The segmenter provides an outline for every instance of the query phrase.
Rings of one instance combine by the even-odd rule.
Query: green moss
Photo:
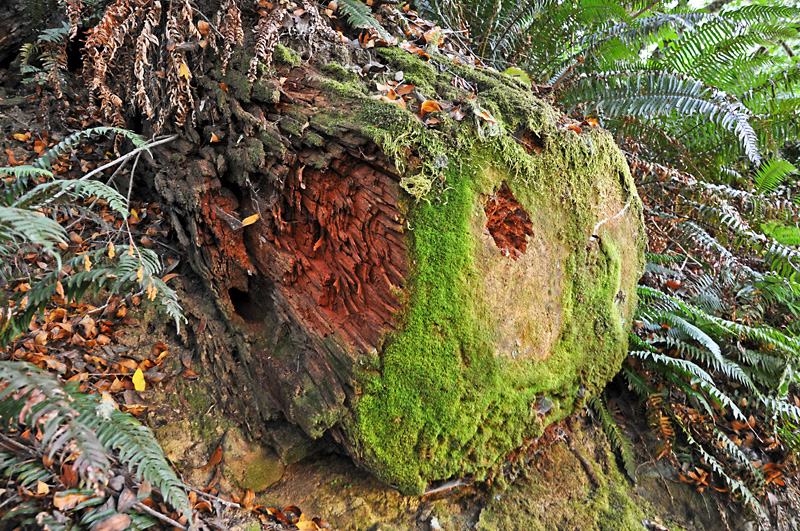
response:
[[[327,76],[339,82],[363,85],[362,81],[358,74],[335,62],[325,64],[320,67],[320,71]]]
[[[377,48],[376,54],[380,60],[389,65],[393,71],[404,71],[404,82],[414,84],[418,90],[429,91],[433,90],[437,69],[435,65],[429,62],[422,60],[420,56],[409,53],[401,48],[396,47]]]
[[[291,67],[295,67],[300,65],[302,61],[300,55],[295,51],[279,43],[274,48],[272,57],[275,62],[285,64]]]
[[[634,501],[631,497],[629,486],[615,465],[608,445],[597,448],[581,433],[571,435],[581,439],[581,443],[574,443],[572,452],[563,441],[547,449],[547,461],[532,464],[526,477],[492,500],[482,513],[476,528],[482,531],[548,531],[558,529],[580,529],[588,531],[626,531],[641,530],[643,514],[640,500]],[[591,478],[586,471],[586,465],[592,469]],[[585,460],[585,465],[578,460],[577,453]],[[587,449],[596,451],[594,457]]]

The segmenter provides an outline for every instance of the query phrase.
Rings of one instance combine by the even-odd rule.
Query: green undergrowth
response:
[[[409,273],[399,330],[387,337],[378,358],[363,373],[355,417],[346,423],[361,457],[382,479],[408,493],[421,494],[430,481],[473,474],[479,478],[525,441],[539,436],[546,425],[571,413],[586,397],[596,394],[615,373],[625,355],[630,316],[635,304],[634,286],[641,269],[643,236],[641,210],[625,162],[608,134],[595,130],[581,135],[556,129],[554,112],[511,80],[486,73],[464,69],[463,75],[483,89],[474,105],[491,113],[498,121],[491,129],[484,119],[470,117],[459,124],[445,116],[439,131],[424,128],[410,112],[395,105],[364,97],[360,105],[362,132],[381,146],[403,175],[402,185],[410,194],[405,201]],[[509,258],[492,249],[486,237],[483,205],[505,181],[535,226],[530,255],[541,255],[520,268],[550,267],[549,276],[562,280],[536,288],[532,283],[501,290],[509,294],[498,302],[486,278],[516,282]],[[510,134],[520,128],[531,128],[547,142],[543,153],[529,155]],[[595,223],[619,211],[630,200],[630,224],[600,229],[600,240],[589,239]],[[544,352],[532,356],[522,351],[538,349],[537,337],[550,318],[549,310],[560,315],[561,323]],[[423,88],[432,90],[440,80],[424,66],[412,69],[410,63],[419,60],[392,52],[389,57],[407,72],[431,76]],[[505,320],[521,324],[507,333],[502,331]],[[505,334],[522,347],[506,350]],[[608,197],[620,198],[620,205],[610,205]],[[411,167],[412,154],[422,161]]]

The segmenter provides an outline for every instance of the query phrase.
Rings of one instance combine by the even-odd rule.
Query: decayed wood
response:
[[[208,146],[202,159],[178,168],[165,168],[155,181],[160,193],[172,203],[175,222],[196,268],[240,337],[239,360],[230,354],[212,355],[220,346],[206,346],[207,363],[219,377],[233,411],[250,410],[244,414],[250,424],[269,421],[279,412],[311,435],[319,435],[347,412],[347,403],[353,396],[353,371],[357,358],[379,348],[382,337],[397,326],[395,314],[400,308],[399,294],[407,276],[402,214],[399,209],[399,176],[377,147],[355,133],[355,125],[340,124],[335,135],[312,123],[314,113],[329,112],[331,104],[311,79],[313,72],[299,67],[287,72],[278,103],[241,103],[232,98],[230,131],[216,131],[215,136],[235,139],[238,129],[256,136],[255,127],[266,127],[276,150],[246,170],[235,166],[246,153],[246,143]],[[325,140],[314,145],[280,129],[283,121],[301,122]],[[270,400],[248,404],[230,391],[239,387]],[[246,226],[241,222],[255,215],[259,220]],[[181,149],[193,156],[192,146],[187,143]],[[199,338],[208,343],[219,342],[218,337]]]

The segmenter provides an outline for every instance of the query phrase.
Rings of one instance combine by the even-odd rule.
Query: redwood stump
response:
[[[375,98],[375,83],[336,65],[284,64],[251,84],[245,79],[250,57],[235,57],[226,76],[216,70],[198,79],[197,122],[187,141],[160,152],[156,186],[172,208],[173,221],[228,328],[203,327],[196,339],[206,352],[207,369],[218,379],[224,402],[255,431],[282,416],[316,439],[328,431],[359,462],[406,493],[421,493],[430,482],[469,475],[480,479],[516,448],[539,436],[547,425],[566,416],[599,391],[618,370],[626,352],[637,283],[643,264],[644,233],[639,202],[626,162],[608,133],[596,128],[578,133],[559,124],[557,113],[510,77],[457,65],[440,70],[399,48],[376,52],[390,73],[402,70],[423,98],[436,100],[445,108],[456,103],[468,111],[462,120],[440,111],[436,127],[428,127],[415,117],[413,100],[406,108]],[[477,99],[457,87],[454,75],[476,89]]]

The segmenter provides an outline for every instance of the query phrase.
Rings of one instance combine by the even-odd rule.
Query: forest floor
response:
[[[229,507],[299,508],[330,523],[332,529],[384,530],[645,529],[746,529],[747,525],[718,494],[699,494],[677,478],[671,468],[653,462],[641,464],[635,486],[625,478],[602,431],[586,416],[577,416],[551,427],[537,443],[512,458],[489,484],[456,481],[420,498],[406,497],[355,466],[328,441],[311,441],[287,423],[283,445],[268,447],[248,439],[246,430],[217,405],[203,370],[172,323],[155,313],[140,297],[124,300],[97,295],[77,304],[54,297],[52,307],[6,350],[7,357],[29,361],[80,384],[85,391],[109,394],[120,407],[136,415],[156,432],[166,453],[190,486],[227,500],[207,504],[210,511],[222,510],[231,528],[258,529],[258,520],[246,511],[232,518]],[[70,107],[42,96],[33,86],[0,91],[0,165],[14,165],[32,159],[58,135],[85,127],[89,118],[75,98]],[[132,232],[138,244],[158,250],[185,302],[203,298],[201,283],[194,278],[154,198],[142,196],[144,200],[133,204]],[[109,156],[110,145],[86,145],[62,162],[64,176],[87,171]],[[70,251],[92,248],[92,225],[77,223],[70,234]],[[24,264],[33,279],[50,266],[32,254]],[[138,390],[132,378],[139,369],[145,377],[145,390]],[[16,283],[11,289],[25,290],[24,283]],[[116,223],[110,213],[107,222]]]

